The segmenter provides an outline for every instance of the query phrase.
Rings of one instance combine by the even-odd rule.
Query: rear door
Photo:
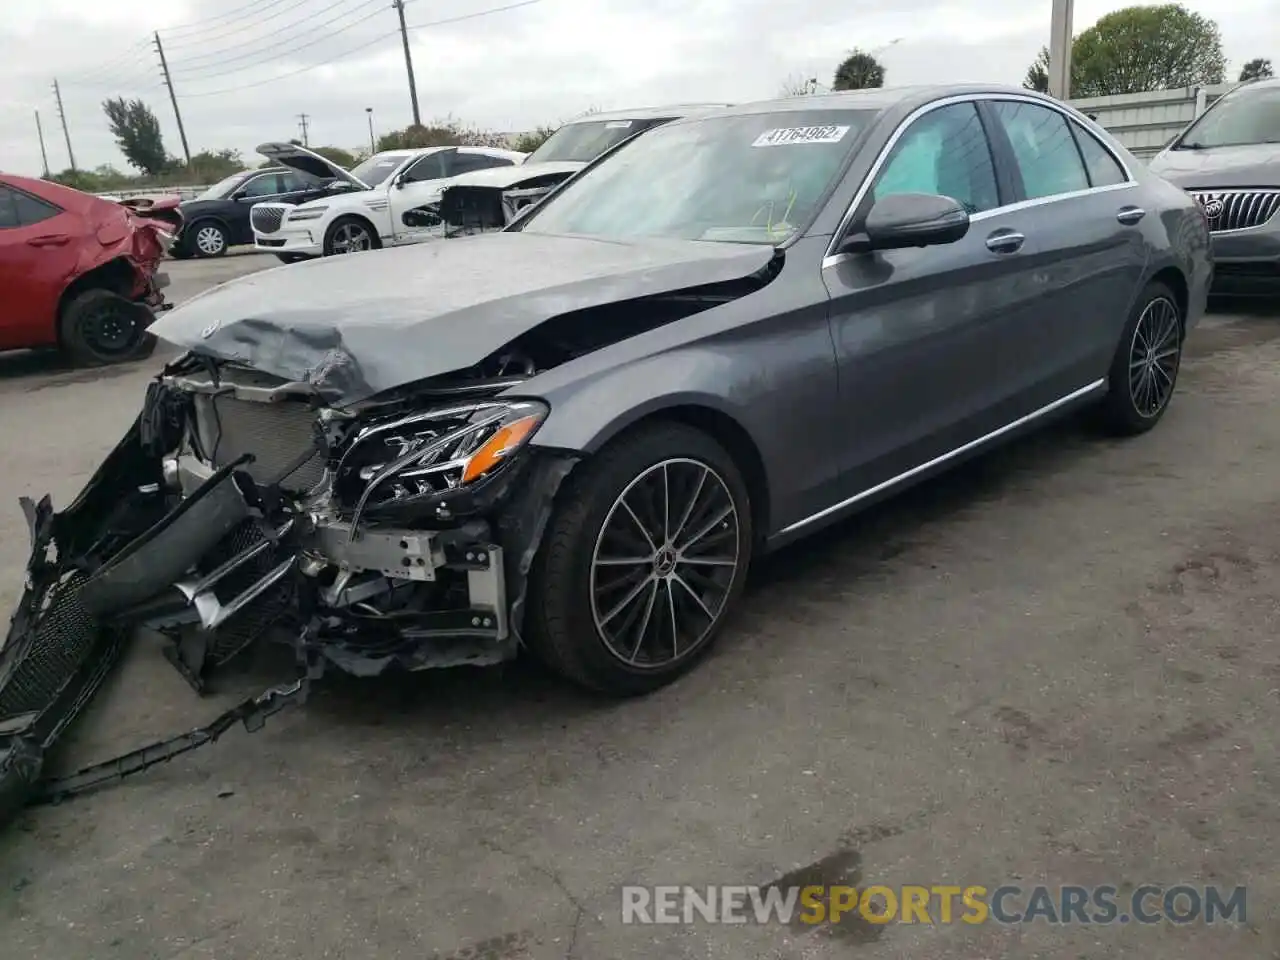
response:
[[[0,292],[0,349],[12,349],[55,344],[56,340],[56,314],[60,296],[75,271],[85,230],[82,219],[45,201],[0,182]]]
[[[1001,180],[982,117],[972,99],[940,103],[909,121],[872,175],[871,187],[860,199],[849,230],[855,231],[876,200],[892,194],[917,193],[944,195],[963,203],[973,221],[966,237],[948,245],[828,257],[822,272],[831,297],[831,320],[839,367],[840,403],[848,422],[842,452],[842,487],[851,502],[907,478],[935,461],[943,460],[1001,429],[1026,411],[1017,371],[1010,368],[1013,358],[1025,353],[1024,342],[1039,310],[1031,266],[1014,251],[1009,255],[992,249],[988,238],[1011,229],[1004,215],[1014,198],[1008,179]]]
[[[1018,249],[1005,255],[1024,263],[1023,278],[1037,302],[1036,311],[1028,319],[1028,336],[1018,338],[1009,358],[1032,409],[1105,377],[1118,337],[1145,274],[1148,256],[1140,222],[1149,214],[1138,205],[1138,187],[1119,158],[1072,116],[1040,101],[996,98],[982,103],[998,158],[1007,166],[1021,202],[984,226],[987,237],[995,236],[997,227],[1011,238],[1023,237]]]

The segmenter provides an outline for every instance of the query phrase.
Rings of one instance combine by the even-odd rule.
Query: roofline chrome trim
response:
[[[792,524],[775,533],[772,538],[784,536],[856,504],[861,501],[893,487],[907,480],[966,453],[1077,400],[1097,391],[1108,383],[1104,378],[1095,381],[1064,396],[1039,409],[987,434],[928,461]]]
[[[1066,119],[1084,127],[1087,132],[1093,133],[1090,126],[1106,132],[1092,120],[1057,102],[1034,96],[1011,93],[986,92],[956,95],[936,100],[915,109],[899,124],[879,152],[832,237],[824,257],[823,266],[836,256],[834,249],[852,221],[853,217],[897,142],[906,131],[917,119],[934,110],[961,103],[974,103],[1004,100],[1034,104],[1056,111]],[[1053,197],[1022,201],[973,215],[977,217],[1043,202],[1050,202],[1070,196],[1079,196],[1136,185],[1137,181],[1131,168],[1102,137],[1094,137],[1124,171],[1126,183],[1097,187]]]

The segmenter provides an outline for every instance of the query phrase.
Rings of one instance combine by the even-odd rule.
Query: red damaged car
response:
[[[72,363],[86,367],[145,357],[155,349],[155,337],[147,332],[156,310],[168,309],[163,292],[169,278],[157,269],[181,223],[176,199],[115,202],[42,180],[0,173],[0,349],[58,347]]]

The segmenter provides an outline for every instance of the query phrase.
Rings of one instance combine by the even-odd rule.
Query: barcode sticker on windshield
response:
[[[794,144],[820,143],[825,144],[836,143],[842,140],[850,129],[847,125],[826,125],[790,128],[781,128],[768,130],[760,134],[753,143],[752,147],[763,147]]]

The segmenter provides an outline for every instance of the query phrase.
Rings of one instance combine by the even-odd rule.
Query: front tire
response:
[[[59,323],[60,345],[69,362],[78,367],[101,366],[145,358],[155,350],[156,338],[145,331],[154,318],[146,307],[105,289],[91,289],[80,293],[64,306]]]
[[[749,490],[731,456],[707,434],[680,424],[665,423],[641,428],[613,443],[571,477],[549,526],[529,583],[530,646],[552,669],[585,687],[614,696],[633,696],[656,690],[688,671],[706,654],[740,596],[754,545]]]
[[[325,256],[359,252],[379,248],[379,243],[376,232],[368,222],[357,216],[343,216],[335,220],[326,231],[323,246]]]
[[[194,256],[201,258],[215,258],[225,256],[229,242],[226,229],[216,221],[206,220],[195,223],[190,229],[190,248]]]
[[[1173,396],[1181,359],[1184,336],[1184,318],[1176,296],[1164,283],[1152,282],[1142,292],[1135,304],[1116,350],[1108,375],[1108,392],[1098,410],[1102,425],[1108,432],[1120,436],[1133,436],[1151,430],[1164,415]]]

